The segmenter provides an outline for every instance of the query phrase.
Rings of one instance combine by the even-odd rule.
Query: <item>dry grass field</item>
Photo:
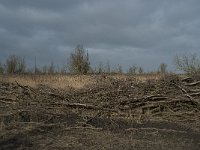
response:
[[[138,76],[118,75],[20,75],[12,75],[7,76],[0,76],[0,150],[43,149],[51,150],[71,149],[100,150],[104,149],[113,150],[122,149],[126,150],[130,149],[143,150],[147,149],[158,150],[198,150],[200,146],[200,81],[196,78],[173,75],[142,75]]]
[[[60,75],[12,75],[9,76],[2,76],[0,77],[0,81],[4,81],[12,83],[16,81],[20,84],[25,86],[36,87],[40,85],[45,85],[54,88],[60,88],[65,89],[67,90],[69,88],[80,89],[84,88],[84,86],[92,84],[94,82],[92,78],[89,76],[84,75],[80,76],[76,75],[72,76]]]
[[[27,86],[33,87],[37,87],[39,85],[45,85],[54,88],[59,88],[64,89],[66,90],[71,88],[76,89],[82,89],[86,86],[92,85],[98,82],[96,77],[104,78],[107,77],[107,78],[110,77],[114,79],[118,79],[122,80],[127,78],[128,75],[8,75],[10,76],[4,75],[0,75],[0,81],[3,81],[12,83],[16,81],[22,85]],[[134,76],[134,79],[137,81],[145,82],[145,81],[153,79],[154,80],[158,80],[162,76],[158,74],[153,74],[151,75],[140,75]]]

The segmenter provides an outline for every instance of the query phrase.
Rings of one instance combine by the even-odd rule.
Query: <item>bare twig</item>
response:
[[[193,96],[200,96],[200,92],[198,93],[193,93],[189,95]]]
[[[13,104],[13,102],[6,101],[0,100],[0,103],[11,104]]]
[[[146,130],[149,131],[153,131],[151,132],[156,131],[170,132],[175,132],[184,133],[188,133],[185,131],[170,129],[166,129],[152,128],[129,128],[125,130],[128,131],[137,131],[137,130],[141,132],[141,130],[146,131]]]
[[[64,107],[79,108],[87,109],[98,110],[107,111],[114,112],[118,112],[118,110],[106,108],[99,107],[87,104],[75,103],[54,103],[49,105],[54,105],[63,107],[64,105]]]
[[[16,102],[16,99],[12,98],[9,98],[4,96],[0,96],[0,100],[4,100]]]
[[[39,93],[36,93],[34,89],[32,89],[27,86],[20,85],[16,80],[15,82],[16,84],[23,89],[28,92],[29,96],[30,95],[30,91],[31,91],[35,94],[37,95]]]
[[[86,123],[87,124],[91,121],[95,119],[96,118],[101,116],[102,111],[99,112],[93,117],[87,120]]]
[[[69,128],[65,128],[65,130],[71,130],[75,129],[88,130],[95,130],[99,131],[100,130],[104,130],[102,128],[98,128],[90,127],[67,127]]]
[[[188,77],[184,78],[180,81],[185,82],[192,80],[192,78],[191,77]]]
[[[196,81],[198,82],[189,83],[191,84],[186,84],[186,86],[195,86],[199,84],[200,84],[200,81]]]

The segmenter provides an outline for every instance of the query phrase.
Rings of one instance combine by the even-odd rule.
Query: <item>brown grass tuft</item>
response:
[[[64,75],[11,75],[7,76],[0,76],[0,81],[13,82],[17,81],[20,84],[25,86],[36,87],[39,85],[44,85],[48,86],[52,88],[56,88],[69,89],[67,88],[81,89],[85,87],[94,83],[94,79],[89,76],[85,75],[76,75],[72,76]]]

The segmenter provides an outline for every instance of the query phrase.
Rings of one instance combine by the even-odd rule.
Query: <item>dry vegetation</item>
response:
[[[108,74],[94,75],[57,75],[59,74],[51,75],[52,74],[46,75],[39,75],[31,74],[33,75],[28,74],[30,75],[8,75],[10,76],[4,75],[0,75],[0,81],[3,82],[8,82],[13,83],[16,81],[20,84],[25,86],[29,86],[35,88],[39,86],[40,85],[44,85],[53,88],[57,88],[65,90],[74,89],[83,89],[84,87],[91,86],[98,82],[96,77],[100,76],[102,79],[106,77],[106,78],[110,77],[116,80],[124,80],[130,75],[120,74],[122,75],[117,74],[113,75]],[[134,75],[134,78],[136,82],[144,82],[148,80],[157,80],[161,78],[162,76],[162,74],[151,74],[147,75],[143,74],[145,75]]]
[[[142,149],[164,149],[169,150],[174,149],[178,150],[187,149],[199,149],[200,145],[200,81],[198,78],[184,77],[173,75],[168,76],[164,75],[149,75],[139,76],[117,75],[79,75],[75,76],[53,75],[38,75],[16,76],[0,76],[0,149],[92,149]]]
[[[12,83],[16,81],[20,84],[25,86],[29,86],[35,88],[41,85],[44,85],[53,88],[58,88],[67,90],[70,89],[81,89],[85,87],[86,86],[93,84],[95,80],[89,76],[85,75],[72,75],[68,76],[64,75],[11,75],[9,76],[4,75],[0,76],[0,81],[10,82]]]

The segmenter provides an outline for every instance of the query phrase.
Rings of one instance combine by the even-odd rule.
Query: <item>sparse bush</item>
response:
[[[142,67],[139,67],[135,65],[131,66],[128,70],[127,74],[132,74],[130,75],[138,74],[142,74],[144,71]]]
[[[111,71],[110,65],[109,61],[107,61],[106,68],[106,73],[110,73]]]
[[[100,61],[98,68],[97,69],[97,73],[101,74],[102,73],[104,72],[104,67],[102,63]]]
[[[42,68],[42,73],[45,74],[48,72],[48,70],[47,72],[48,68],[45,64]]]
[[[143,74],[144,71],[142,67],[139,67],[138,69],[138,73],[141,74]]]
[[[3,74],[4,72],[4,65],[0,63],[0,74]]]
[[[42,74],[43,70],[42,72],[41,68],[37,67],[34,69],[34,74]]]
[[[85,74],[89,72],[90,68],[89,55],[87,51],[87,54],[85,50],[82,46],[78,45],[75,49],[73,53],[71,53],[68,63],[68,68],[71,74],[72,73]]]
[[[123,72],[122,66],[118,64],[117,73],[122,74]]]
[[[16,73],[25,73],[26,68],[25,59],[19,56],[13,55],[11,55],[7,58],[6,63],[6,69],[7,73],[11,74]]]
[[[54,74],[55,72],[55,67],[53,62],[51,62],[50,66],[48,68],[48,73],[50,74]]]
[[[130,74],[136,74],[137,72],[137,66],[134,65],[129,68],[127,73]]]
[[[193,54],[189,55],[184,55],[180,56],[176,55],[174,59],[174,61],[175,65],[178,70],[183,71],[188,74],[200,74],[200,60],[198,59],[196,54]]]
[[[165,63],[161,63],[159,66],[158,72],[162,74],[166,74],[167,72],[167,65]]]
[[[61,74],[66,74],[66,67],[64,65],[62,68],[61,66],[60,73]]]
[[[103,73],[107,73],[107,74],[111,73],[111,69],[109,61],[108,60],[106,64],[104,64],[101,62],[100,61],[97,68],[95,68],[94,72],[99,74]]]

